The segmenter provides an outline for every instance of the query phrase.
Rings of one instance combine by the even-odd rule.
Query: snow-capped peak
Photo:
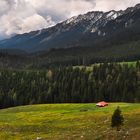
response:
[[[90,12],[88,13],[83,15],[75,16],[69,19],[62,23],[65,24],[73,24],[77,23],[81,21],[88,21],[93,20],[97,20],[97,18],[101,17],[103,14],[103,12]]]
[[[112,19],[116,19],[118,16],[117,12],[115,11],[111,11],[107,14],[107,18],[111,17]]]
[[[75,16],[71,18],[67,20],[66,19],[66,24],[68,24],[76,20],[77,18],[77,16]]]

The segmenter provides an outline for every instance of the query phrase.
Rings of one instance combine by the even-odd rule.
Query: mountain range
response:
[[[37,31],[32,31],[32,32],[14,36],[9,39],[7,39],[0,41],[0,49],[13,49],[22,50],[28,52],[36,52],[40,51],[49,50],[52,48],[61,48],[82,47],[95,47],[95,48],[100,45],[105,44],[107,45],[111,43],[116,44],[121,44],[130,41],[140,40],[140,4],[138,4],[134,7],[130,7],[123,11],[117,11],[111,10],[113,11],[105,12],[99,11],[89,12],[86,14],[73,17],[61,23],[59,23],[55,26],[50,28],[44,29]]]
[[[86,14],[73,17],[69,19],[50,28],[44,29],[37,31],[32,31],[32,32],[19,35],[0,41],[0,67],[10,67],[25,68],[31,67],[44,68],[52,66],[61,65],[87,65],[95,63],[106,62],[126,61],[139,60],[140,58],[140,4],[138,4],[134,7],[130,7],[125,10],[117,11],[113,10],[108,12],[97,11],[89,12]]]

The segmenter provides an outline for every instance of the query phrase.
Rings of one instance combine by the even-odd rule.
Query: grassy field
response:
[[[120,140],[124,139],[131,140],[140,140],[140,104],[116,103],[110,103],[108,107],[103,108],[99,108],[95,107],[95,104],[64,104],[42,105],[36,105],[30,106],[18,107],[7,109],[0,110],[0,140],[35,140],[40,137],[43,140]],[[113,113],[117,106],[120,106],[125,119],[125,123],[120,132],[118,132],[110,127],[111,117]]]
[[[75,66],[72,68],[80,68],[80,69],[85,68],[89,71],[92,71],[94,66],[98,66],[102,63],[95,63],[97,64],[93,64],[88,66],[81,66],[83,65],[79,66]],[[136,67],[136,65],[137,61],[131,61],[129,62],[115,62],[116,64],[127,65],[129,66],[127,67],[133,67],[131,66]]]

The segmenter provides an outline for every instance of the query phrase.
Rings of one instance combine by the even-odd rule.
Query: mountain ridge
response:
[[[38,31],[34,31],[20,35],[17,35],[9,39],[4,40],[0,42],[0,48],[3,49],[20,49],[29,52],[35,52],[39,51],[48,50],[52,48],[66,48],[80,46],[95,46],[98,44],[102,44],[102,42],[108,42],[105,40],[112,40],[112,36],[114,36],[119,32],[123,32],[123,30],[128,30],[135,22],[139,22],[140,16],[139,17],[140,9],[140,4],[138,4],[134,7],[130,7],[123,11],[122,10],[118,11],[112,10],[108,12],[97,11],[89,12],[83,15],[79,15],[57,24],[58,25],[49,28],[40,30]]]

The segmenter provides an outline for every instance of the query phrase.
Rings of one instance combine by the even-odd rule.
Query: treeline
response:
[[[92,69],[76,67],[76,68],[70,66],[66,67],[52,68],[48,70],[35,70],[37,71],[29,70],[22,71],[18,70],[0,70],[0,108],[12,107],[13,106],[33,104],[56,103],[89,103],[96,102],[104,100],[110,102],[140,102],[140,63],[137,62],[136,66],[130,66],[126,64],[125,65],[114,63],[110,64],[106,63],[98,65],[94,65]]]

